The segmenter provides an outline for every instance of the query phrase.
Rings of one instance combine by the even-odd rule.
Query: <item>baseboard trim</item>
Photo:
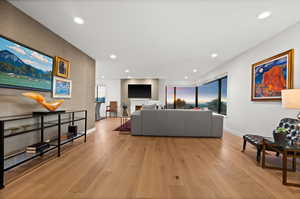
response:
[[[243,135],[243,133],[237,130],[231,129],[233,128],[224,127],[224,131],[225,131],[232,134],[236,136],[242,137]],[[246,134],[245,132],[244,134]]]
[[[88,134],[92,133],[96,131],[96,127],[92,128],[87,130],[87,134]]]

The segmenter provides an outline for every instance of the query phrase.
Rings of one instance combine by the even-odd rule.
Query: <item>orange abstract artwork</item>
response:
[[[256,96],[260,95],[263,96],[267,97],[268,96],[277,96],[281,94],[281,90],[286,89],[286,78],[285,76],[286,72],[284,71],[285,67],[275,66],[268,71],[266,72],[262,75],[262,80],[257,86]]]
[[[273,57],[266,60],[253,65],[252,74],[253,74],[252,78],[252,100],[281,100],[281,90],[291,88],[292,84],[292,57],[289,53],[294,51],[288,52],[290,51],[283,53],[278,56]]]
[[[54,111],[65,101],[63,100],[59,100],[52,102],[46,102],[45,98],[43,97],[45,96],[39,95],[41,94],[30,92],[26,92],[28,93],[22,93],[22,95],[29,98],[34,100],[45,108],[50,111]]]

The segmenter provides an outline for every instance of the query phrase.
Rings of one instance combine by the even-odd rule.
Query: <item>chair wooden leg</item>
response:
[[[246,148],[246,142],[248,142],[244,139],[242,152],[244,152]]]
[[[265,150],[266,148],[264,143],[263,142],[262,149],[262,168],[265,168]]]
[[[292,168],[295,173],[296,170],[296,155],[294,151],[292,163]]]
[[[257,151],[257,161],[259,164],[261,157],[261,149],[258,148]]]

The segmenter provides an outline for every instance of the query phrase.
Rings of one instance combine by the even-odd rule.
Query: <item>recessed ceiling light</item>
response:
[[[74,22],[78,24],[84,24],[84,20],[82,18],[78,17],[74,17]]]
[[[129,73],[130,72],[128,68],[127,70],[126,68],[125,73]]]
[[[193,69],[193,72],[196,73],[197,71],[197,69]]]
[[[129,76],[127,78],[129,79],[133,77]]]
[[[110,57],[112,59],[116,59],[118,57],[114,54],[111,54]]]
[[[184,79],[188,79],[188,76],[185,76]]]
[[[211,56],[213,58],[215,58],[219,55],[216,53],[212,53]]]
[[[256,17],[259,19],[265,19],[271,16],[272,13],[269,11],[265,11],[261,13]]]

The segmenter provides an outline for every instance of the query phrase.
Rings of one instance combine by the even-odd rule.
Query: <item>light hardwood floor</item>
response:
[[[5,189],[0,191],[0,199],[74,199],[108,199],[112,198],[143,199],[165,199],[169,198],[186,199],[245,199],[268,199],[272,198],[295,199],[300,199],[300,188],[282,186],[281,181],[281,172],[276,170],[264,169],[257,165],[255,159],[255,150],[249,145],[245,153],[241,152],[242,139],[225,132],[224,139],[184,138],[148,137],[137,137],[121,134],[112,130],[121,124],[119,119],[108,119],[97,123],[97,132],[89,135],[87,144],[76,143],[74,147],[69,147],[62,153],[62,157],[52,159],[15,180],[9,182]],[[281,164],[274,156],[268,156],[269,163]],[[289,174],[290,177],[300,181],[299,168],[298,173]],[[18,169],[14,172],[18,174]]]

